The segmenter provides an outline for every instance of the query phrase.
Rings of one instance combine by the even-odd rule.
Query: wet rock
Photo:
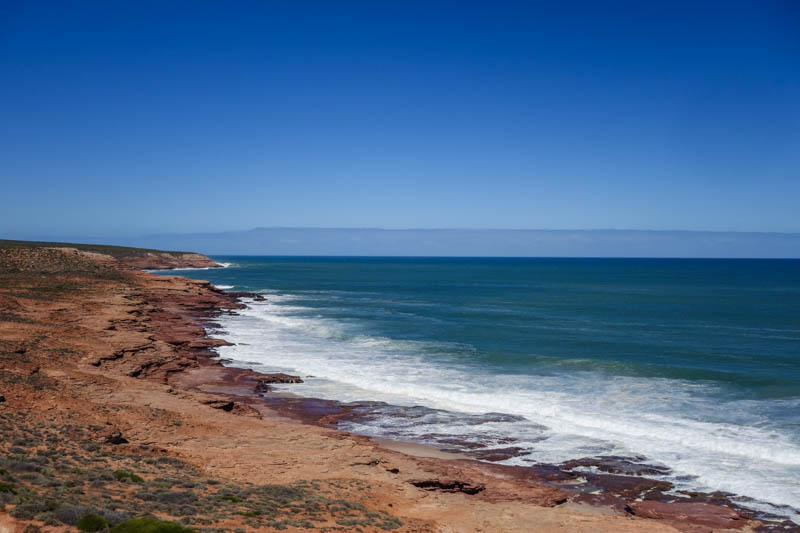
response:
[[[298,376],[293,376],[281,373],[276,373],[274,374],[264,374],[258,375],[254,389],[255,393],[265,393],[270,391],[271,389],[270,385],[277,383],[303,383],[303,380]]]
[[[782,521],[772,521],[763,523],[752,531],[756,533],[796,533],[800,532],[800,525],[789,520],[784,520]]]
[[[255,301],[265,301],[266,297],[263,294],[243,291],[226,291],[226,295],[232,296],[236,298],[249,298]]]
[[[497,462],[506,460],[525,454],[525,449],[520,447],[506,447],[508,448],[474,450],[469,454],[480,460],[491,462]]]
[[[621,512],[632,512],[628,506],[627,502],[623,499],[617,496],[607,493],[581,493],[573,498],[573,501],[577,503],[583,503],[598,507],[605,507],[612,508]]]
[[[737,529],[743,528],[747,521],[733,509],[708,503],[701,503],[681,502],[669,503],[654,501],[643,501],[629,503],[632,513],[639,517],[684,523],[689,523],[716,529],[732,528]]]
[[[260,377],[260,380],[265,383],[303,383],[303,380],[299,376],[295,376],[289,375],[282,373],[275,373],[273,374],[265,374]]]
[[[665,492],[671,490],[673,485],[669,482],[640,477],[604,474],[586,475],[588,484],[592,486],[626,498],[641,498],[652,491]]]
[[[679,493],[685,495],[682,499],[683,501],[695,503],[711,503],[719,505],[730,505],[733,494],[726,492],[718,491],[707,493],[692,491],[679,491]]]
[[[670,469],[662,466],[649,464],[645,463],[645,457],[640,457],[601,456],[597,457],[588,457],[567,461],[560,466],[565,469],[570,470],[577,468],[588,468],[593,467],[603,472],[614,474],[641,476],[658,475],[664,475],[670,473]]]

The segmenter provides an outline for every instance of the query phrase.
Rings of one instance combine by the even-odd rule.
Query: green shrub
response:
[[[129,481],[133,483],[143,483],[144,479],[136,474],[130,472],[118,470],[113,472],[114,477],[119,481]]]
[[[177,523],[159,520],[155,518],[146,517],[142,518],[132,519],[122,523],[112,528],[110,533],[195,533],[195,530],[183,526]]]
[[[13,486],[9,484],[4,482],[0,482],[0,493],[6,492],[9,493],[16,494],[16,491]]]
[[[78,520],[76,526],[80,531],[89,532],[96,532],[105,529],[110,523],[102,517],[95,514],[88,514]]]

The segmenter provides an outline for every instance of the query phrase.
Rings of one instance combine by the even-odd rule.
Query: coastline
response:
[[[537,530],[604,531],[790,531],[791,523],[763,523],[719,494],[694,494],[676,503],[662,481],[612,472],[582,475],[553,465],[510,467],[459,456],[440,455],[420,445],[383,442],[334,430],[336,420],[347,415],[347,406],[336,402],[267,392],[271,383],[291,381],[292,377],[224,366],[213,349],[228,342],[207,336],[216,316],[243,308],[242,297],[261,297],[244,293],[226,293],[207,282],[140,272],[141,263],[122,265],[82,252],[75,252],[82,261],[93,261],[131,277],[124,291],[106,279],[94,290],[71,296],[69,303],[79,308],[93,307],[91,313],[77,317],[38,300],[28,310],[66,315],[54,326],[80,330],[63,336],[84,347],[84,355],[60,367],[39,359],[36,373],[61,382],[66,389],[78,374],[89,384],[86,394],[95,408],[128,414],[154,406],[181,417],[181,424],[154,432],[151,424],[114,414],[112,425],[126,441],[122,446],[146,446],[160,454],[178,457],[205,473],[237,481],[264,479],[285,484],[299,479],[352,480],[371,484],[363,500],[375,508],[389,509],[404,522],[399,531],[530,531],[530,523],[537,523]],[[3,391],[8,400],[1,407],[22,409],[26,400],[32,410],[81,410],[79,403],[38,398],[23,390],[17,395]],[[14,342],[26,343],[26,331],[18,331]],[[616,465],[623,471],[631,465]]]

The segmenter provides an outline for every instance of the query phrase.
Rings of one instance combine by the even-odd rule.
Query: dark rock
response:
[[[665,492],[671,490],[673,485],[669,482],[634,476],[628,476],[605,474],[589,474],[585,476],[589,485],[620,496],[624,498],[641,498],[651,491]]]
[[[429,480],[423,480],[409,481],[412,485],[425,490],[432,490],[453,493],[461,492],[470,495],[474,495],[485,490],[485,486],[481,484],[474,485],[468,482],[456,480],[449,480],[431,479]]]
[[[261,382],[268,383],[303,383],[303,380],[299,376],[295,376],[289,375],[282,373],[275,373],[273,374],[265,374],[259,378]]]
[[[746,521],[741,515],[731,508],[707,503],[689,503],[681,502],[669,503],[653,501],[642,501],[629,503],[631,510],[638,517],[694,524],[715,529],[742,528],[746,525]]]
[[[612,494],[600,492],[602,493],[583,493],[579,494],[573,498],[573,501],[577,503],[584,503],[598,507],[607,507],[615,509],[622,512],[633,514],[632,510],[628,506],[625,500]]]
[[[303,383],[303,380],[297,376],[293,376],[281,373],[276,373],[274,374],[269,374],[259,375],[256,379],[257,383],[254,388],[254,392],[259,393],[265,393],[271,390],[270,384],[279,383]]]
[[[511,447],[496,449],[483,449],[470,452],[471,455],[481,460],[491,462],[497,462],[506,460],[525,454],[525,449],[520,447],[516,447]]]
[[[215,409],[219,409],[228,412],[234,410],[235,402],[228,400],[208,400],[201,402]]]
[[[657,475],[664,475],[670,473],[669,469],[663,466],[648,464],[644,462],[646,459],[642,457],[600,456],[598,457],[589,457],[567,461],[561,465],[562,468],[570,470],[580,467],[594,467],[601,471],[613,474],[632,475],[636,476]]]
[[[121,431],[114,431],[105,437],[105,442],[111,444],[115,445],[124,444],[128,443],[129,441],[123,437]]]
[[[0,395],[0,403],[5,402],[6,400],[5,396],[1,394]]]

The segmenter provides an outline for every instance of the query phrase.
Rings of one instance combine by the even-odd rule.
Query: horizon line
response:
[[[764,234],[795,235],[800,234],[800,229],[793,231],[740,230],[674,229],[639,229],[617,228],[506,228],[499,227],[487,228],[466,227],[462,228],[456,227],[410,227],[394,228],[363,226],[258,226],[248,229],[237,229],[212,231],[170,232],[177,234],[206,233],[222,233],[243,232],[259,230],[359,230],[386,231],[536,231],[559,232],[577,231],[590,232],[651,232],[674,233],[731,233]]]
[[[800,257],[694,257],[688,256],[684,257],[664,256],[504,256],[482,255],[469,256],[457,255],[440,255],[436,256],[420,255],[362,255],[340,254],[208,254],[203,254],[210,258],[219,257],[254,257],[277,258],[377,258],[394,259],[398,258],[413,259],[571,259],[580,260],[585,259],[598,260],[679,260],[742,261],[758,260],[779,261],[800,261]]]

